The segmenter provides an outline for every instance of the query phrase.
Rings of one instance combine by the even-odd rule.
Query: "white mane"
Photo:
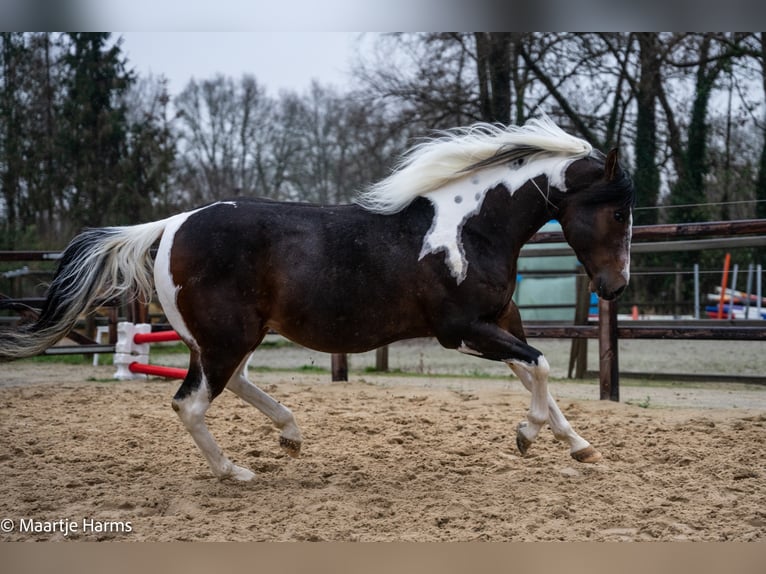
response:
[[[564,132],[544,113],[538,118],[530,119],[525,125],[504,127],[485,123],[449,130],[410,149],[404,156],[390,176],[373,185],[356,199],[356,203],[370,211],[387,214],[398,212],[418,197],[435,190],[454,180],[465,176],[473,171],[523,157],[560,155],[573,158],[585,157],[591,153],[593,147],[588,142]]]

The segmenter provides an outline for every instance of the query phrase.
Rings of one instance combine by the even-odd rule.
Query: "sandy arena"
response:
[[[111,382],[112,367],[24,361],[0,365],[0,496],[1,540],[232,541],[670,541],[681,540],[749,541],[766,539],[766,387],[739,384],[636,386],[623,382],[621,403],[597,401],[597,384],[554,380],[550,388],[575,429],[602,451],[605,460],[595,465],[578,465],[545,428],[528,457],[520,458],[515,447],[515,425],[525,417],[530,395],[502,366],[460,356],[461,365],[445,364],[447,355],[423,342],[392,348],[392,368],[413,369],[419,376],[383,376],[360,371],[369,357],[352,356],[351,383],[330,383],[328,373],[275,370],[251,373],[251,379],[292,409],[306,439],[300,459],[291,459],[278,448],[278,432],[263,415],[227,391],[214,402],[206,421],[228,457],[258,473],[253,483],[218,482],[169,405],[178,381]],[[622,368],[672,364],[676,373],[692,368],[676,361],[685,342],[638,346],[621,346]],[[737,369],[766,373],[761,344],[717,343],[691,353],[697,367],[701,357],[726,365],[726,354],[737,348]],[[256,353],[253,365],[326,365],[326,356],[280,345]],[[567,363],[568,342],[540,342],[559,378]],[[184,363],[183,355],[168,355],[166,362]],[[457,374],[437,377],[441,368]],[[61,524],[75,524],[65,536]]]

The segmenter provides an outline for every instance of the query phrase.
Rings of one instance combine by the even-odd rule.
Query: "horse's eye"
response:
[[[614,218],[617,222],[622,223],[626,222],[626,217],[624,212],[620,211],[615,211],[614,214]]]

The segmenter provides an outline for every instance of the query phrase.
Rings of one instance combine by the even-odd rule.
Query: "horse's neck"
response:
[[[551,198],[545,196],[534,183],[528,182],[512,194],[500,189],[487,195],[483,209],[487,209],[488,213],[496,214],[497,226],[504,220],[503,228],[508,241],[517,249],[529,241],[540,228],[552,219],[552,214],[556,213],[558,207],[552,203]]]

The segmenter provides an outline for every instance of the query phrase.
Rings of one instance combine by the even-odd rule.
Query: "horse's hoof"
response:
[[[248,469],[234,465],[230,472],[226,477],[234,480],[246,482],[254,479],[256,474]]]
[[[279,442],[280,446],[290,457],[296,458],[299,456],[301,447],[301,442],[286,438],[287,437],[281,436]]]
[[[532,443],[522,432],[522,428],[526,427],[527,423],[522,421],[518,424],[517,429],[516,441],[517,447],[521,454],[525,456]]]
[[[581,463],[595,463],[599,461],[603,458],[600,452],[596,450],[593,446],[589,446],[576,452],[571,453],[572,458]]]

